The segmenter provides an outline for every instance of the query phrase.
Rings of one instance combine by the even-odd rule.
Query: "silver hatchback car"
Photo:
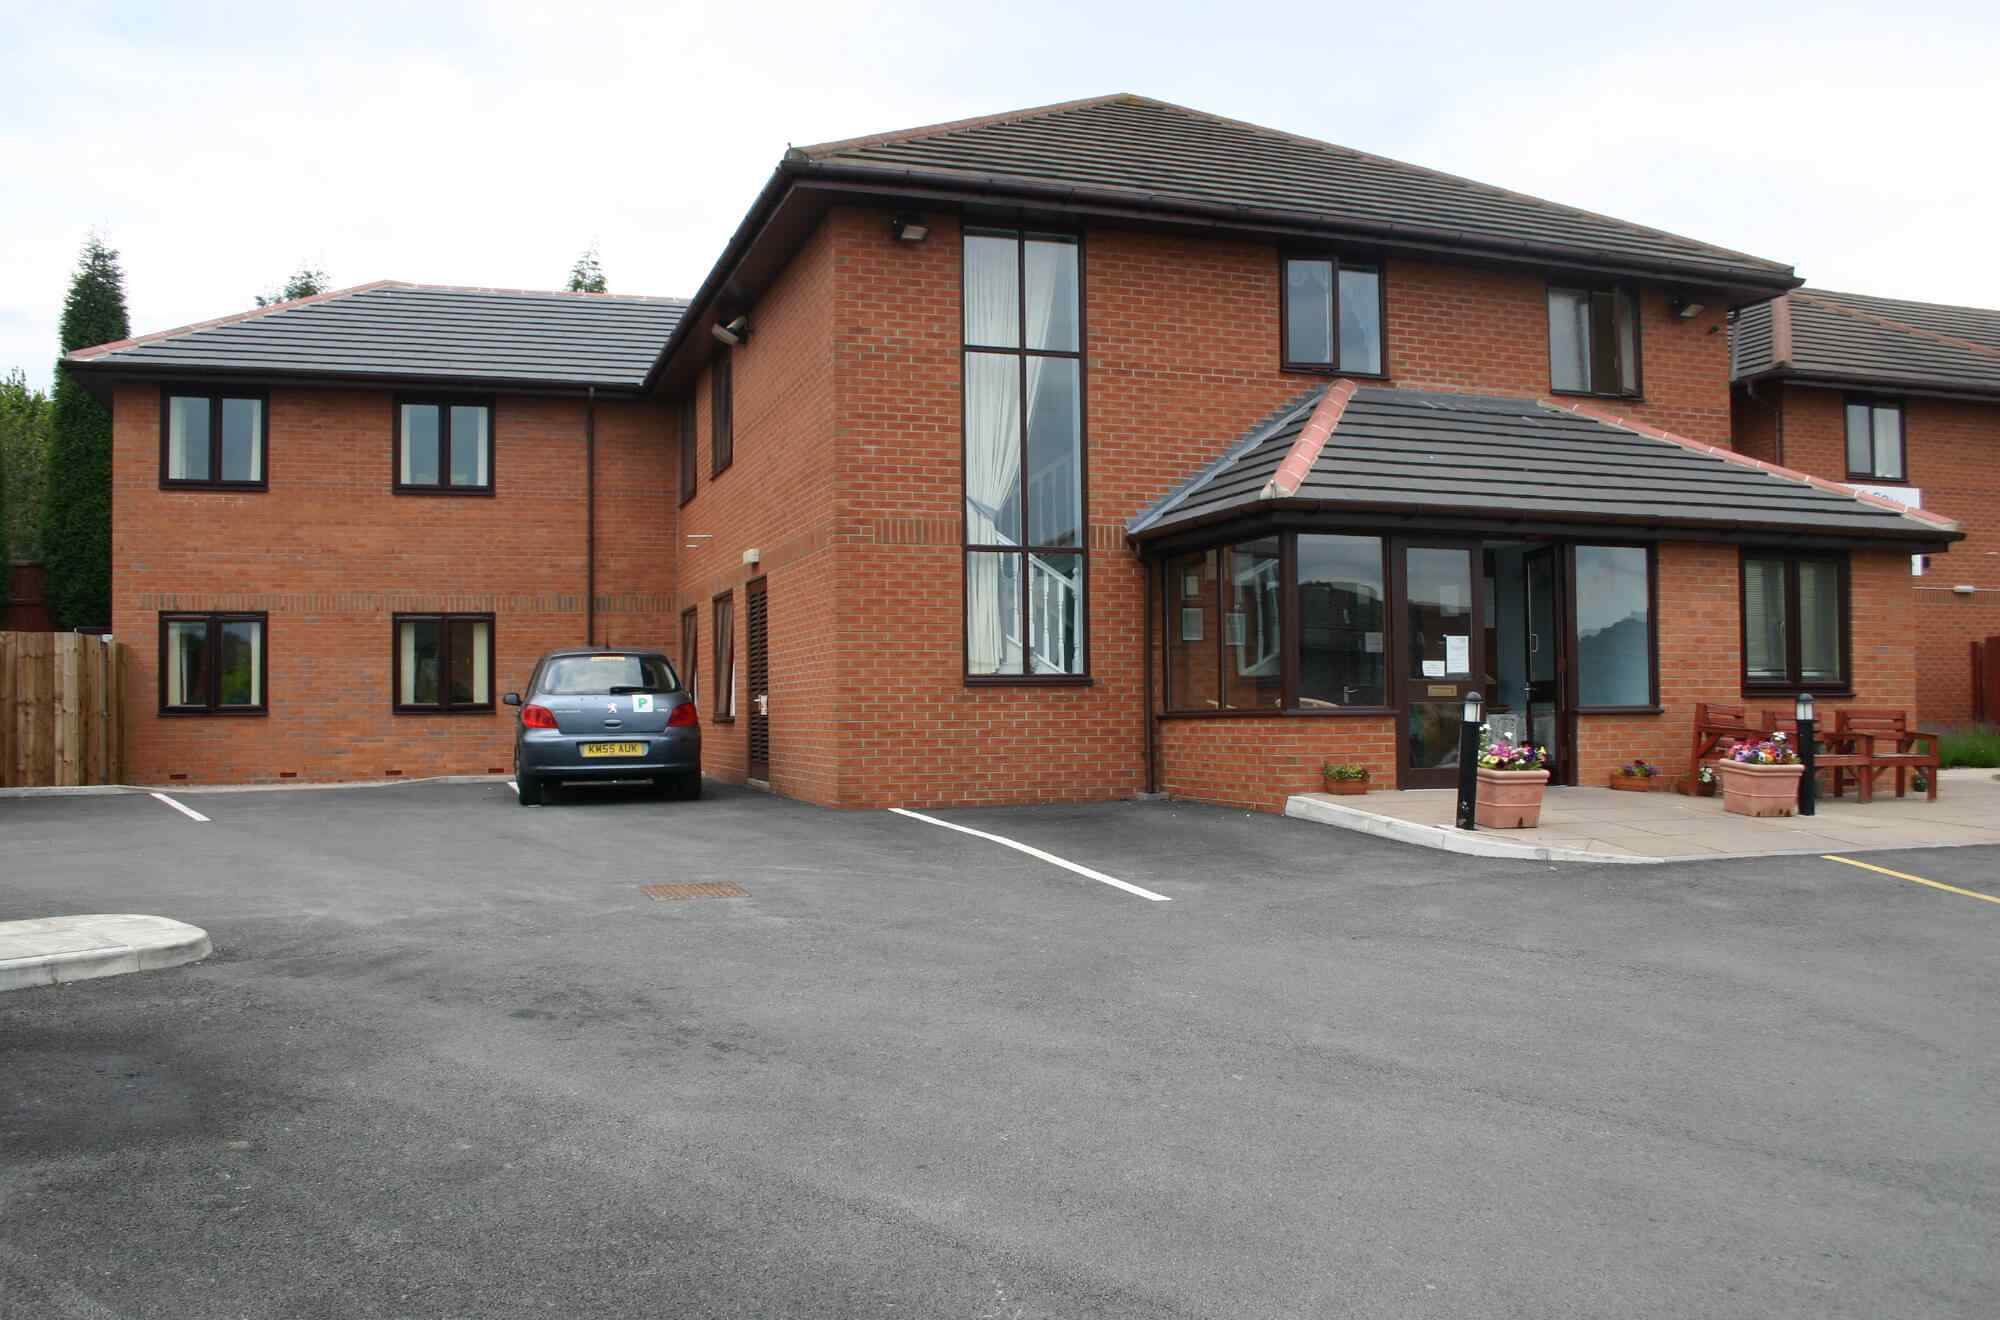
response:
[[[662,789],[689,800],[701,795],[700,724],[694,699],[664,654],[654,650],[581,647],[552,651],[538,660],[526,694],[507,692],[502,702],[519,708],[515,754],[517,799],[522,806],[542,803],[546,791],[559,780],[651,780]]]

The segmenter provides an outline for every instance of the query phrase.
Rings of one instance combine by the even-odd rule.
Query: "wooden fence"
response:
[[[124,720],[128,651],[124,644],[82,634],[0,632],[0,787],[69,786],[123,782],[125,773]]]

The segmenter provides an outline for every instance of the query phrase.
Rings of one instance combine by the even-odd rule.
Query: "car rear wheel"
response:
[[[544,795],[544,787],[540,777],[523,773],[517,775],[516,783],[518,792],[518,803],[522,806],[534,806],[542,803]]]
[[[661,775],[656,778],[656,784],[662,793],[670,797],[682,800],[695,800],[701,797],[701,777],[699,771],[670,775]]]

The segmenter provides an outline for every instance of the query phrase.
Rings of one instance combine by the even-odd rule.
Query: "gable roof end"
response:
[[[2000,311],[1887,299],[1804,287],[1739,312],[1732,328],[1732,379],[1741,383],[1770,377],[1824,385],[1898,389],[1977,398],[2000,397]]]

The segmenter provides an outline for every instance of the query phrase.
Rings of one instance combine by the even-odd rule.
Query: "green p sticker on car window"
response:
[[[640,693],[633,695],[633,712],[638,713],[652,713],[654,709],[654,700],[652,694]]]

